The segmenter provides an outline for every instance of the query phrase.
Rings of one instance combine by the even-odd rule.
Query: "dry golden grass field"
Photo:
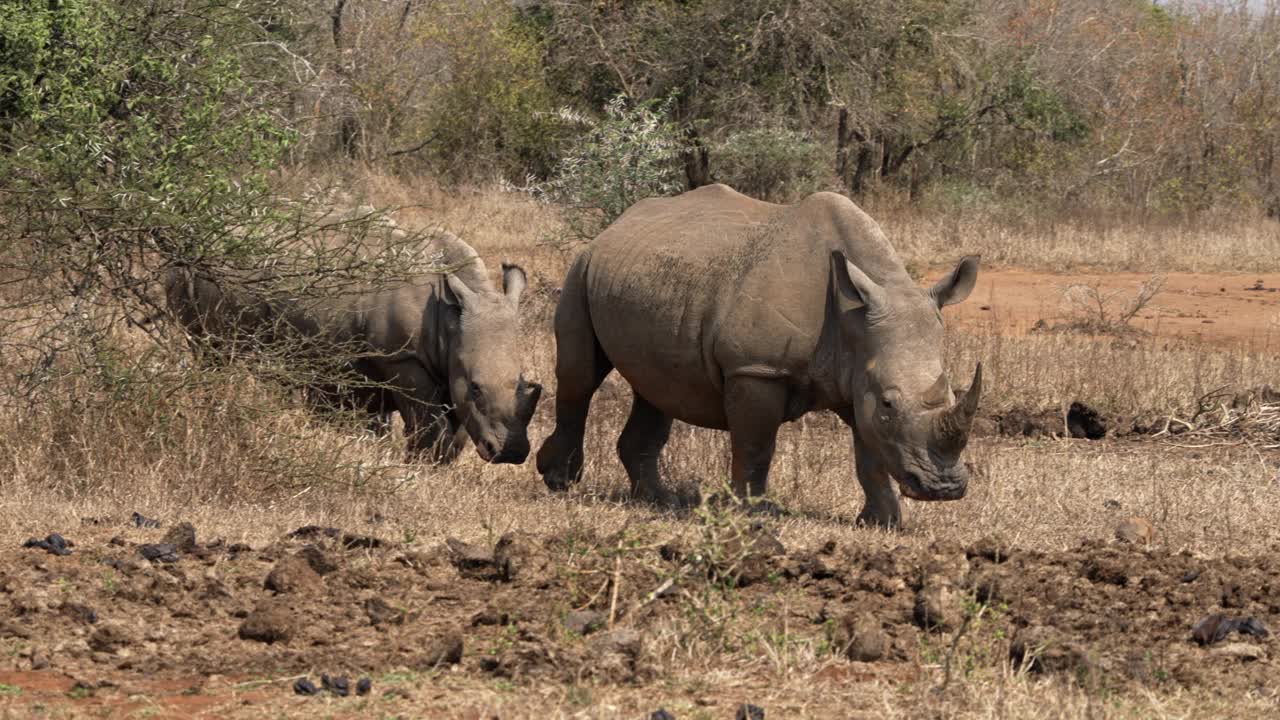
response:
[[[182,388],[107,398],[67,381],[55,402],[35,408],[6,405],[0,424],[0,714],[13,717],[274,717],[647,718],[662,707],[674,718],[732,719],[745,702],[763,708],[767,717],[1099,718],[1280,717],[1280,398],[1259,388],[1280,385],[1280,292],[1280,232],[1264,220],[1143,224],[1084,218],[1053,223],[924,214],[887,206],[871,209],[912,269],[924,277],[972,251],[983,254],[986,280],[949,327],[948,363],[962,377],[981,359],[989,375],[978,435],[965,452],[977,470],[967,498],[949,503],[904,502],[905,530],[886,532],[853,526],[863,498],[853,475],[848,432],[832,415],[813,414],[783,428],[769,486],[782,515],[744,514],[727,501],[676,511],[629,503],[614,446],[630,404],[626,384],[614,375],[598,393],[588,426],[586,479],[564,496],[548,494],[533,466],[486,466],[470,449],[451,467],[405,466],[399,435],[379,439],[308,415],[295,396],[233,368],[205,372]],[[442,225],[473,243],[494,271],[500,258],[523,264],[531,279],[523,306],[529,375],[548,386],[529,432],[535,448],[552,428],[554,348],[550,328],[556,289],[574,251],[547,244],[559,222],[551,210],[494,190],[447,193],[372,176],[358,183],[368,199],[399,206],[402,226]],[[661,465],[668,486],[712,497],[728,479],[726,436],[677,424]],[[1256,618],[1271,635],[1234,634],[1205,648],[1191,640],[1192,625],[1210,613]],[[367,696],[296,695],[294,680],[323,673],[372,680]],[[1135,316],[1136,332],[1108,324],[1141,280],[1170,272],[1169,286]],[[184,522],[195,527],[196,541],[175,563],[148,563],[137,552]],[[1064,417],[1074,400],[1100,411],[1111,432],[1099,441],[1068,437]],[[20,548],[22,541],[57,531],[76,544],[68,557]],[[1135,543],[1118,541],[1115,529],[1133,515],[1149,521],[1154,532]],[[250,623],[271,626],[272,644],[238,637]],[[341,529],[337,536],[287,534],[308,524]],[[162,521],[161,528],[136,527],[133,512]],[[1097,334],[1051,328],[1075,322]],[[1065,290],[1087,271],[1087,289]]]

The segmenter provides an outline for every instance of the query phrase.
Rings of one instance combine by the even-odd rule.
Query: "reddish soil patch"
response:
[[[293,696],[292,677],[321,674],[373,677],[375,697],[387,690],[382,672],[432,673],[452,667],[451,676],[523,685],[582,682],[653,686],[661,694],[665,656],[657,630],[690,613],[689,596],[734,586],[723,598],[744,608],[770,608],[757,620],[830,642],[833,653],[858,659],[844,670],[823,669],[821,679],[833,682],[910,676],[939,661],[960,633],[1037,672],[1058,673],[1094,687],[1194,688],[1220,692],[1280,693],[1276,637],[1233,635],[1211,648],[1192,641],[1192,625],[1211,612],[1251,618],[1272,629],[1280,627],[1280,546],[1261,556],[1214,559],[1116,543],[1089,541],[1068,552],[1025,552],[991,538],[967,548],[939,542],[926,549],[836,547],[789,551],[761,529],[718,540],[713,550],[686,540],[656,548],[615,537],[507,535],[494,546],[454,542],[427,550],[382,542],[375,547],[348,547],[342,537],[289,538],[257,550],[200,544],[172,563],[142,561],[136,544],[107,540],[107,527],[81,527],[72,556],[58,557],[35,550],[5,549],[0,555],[0,673],[8,705],[80,705],[123,716],[146,703],[163,716],[190,714],[233,701],[309,702]],[[276,573],[274,594],[263,586],[275,567]]]
[[[1203,274],[1169,273],[1163,291],[1133,320],[1132,325],[1160,337],[1177,338],[1265,350],[1280,348],[1280,274]],[[1135,273],[1048,273],[1011,269],[980,271],[977,286],[967,302],[947,309],[947,320],[956,327],[989,328],[1004,334],[1026,334],[1040,319],[1050,324],[1064,319],[1063,291],[1072,284],[1096,285],[1103,293],[1120,291],[1117,302],[1132,298],[1150,275]],[[951,268],[940,268],[926,275],[931,283]]]

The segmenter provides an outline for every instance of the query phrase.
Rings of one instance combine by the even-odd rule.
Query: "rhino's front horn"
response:
[[[937,419],[935,429],[935,440],[940,451],[957,453],[964,448],[977,410],[982,388],[982,366],[980,361],[976,368],[972,383],[964,396],[954,405],[940,414]]]

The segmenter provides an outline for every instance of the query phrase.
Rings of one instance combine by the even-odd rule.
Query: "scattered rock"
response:
[[[996,426],[1000,435],[1011,437],[1033,437],[1050,436],[1062,432],[1062,422],[1060,414],[1049,411],[1033,413],[1024,408],[1015,408],[996,416]]]
[[[1118,500],[1112,499],[1108,499],[1103,502],[1103,508],[1110,510],[1118,510],[1122,508],[1122,504]]]
[[[1015,635],[1010,645],[1010,658],[1015,668],[1025,667],[1033,673],[1073,673],[1082,667],[1088,667],[1089,663],[1085,654],[1079,647],[1065,639],[1055,628],[1046,625],[1020,629]]]
[[[113,653],[133,643],[134,638],[127,628],[120,623],[108,622],[98,627],[88,640],[89,647],[96,652]]]
[[[309,544],[301,549],[296,555],[304,560],[318,575],[324,576],[335,571],[339,568],[339,564],[327,553],[315,544]]]
[[[362,696],[366,695],[371,691],[372,685],[371,679],[367,677],[359,679],[356,685],[356,692],[357,696]]]
[[[939,579],[931,579],[926,582],[916,595],[913,611],[913,617],[917,625],[923,629],[936,632],[948,632],[957,628],[961,618],[961,605],[959,593],[948,583]]]
[[[449,556],[451,562],[464,577],[484,579],[493,576],[496,572],[493,552],[481,547],[452,538],[447,538],[446,543]]]
[[[966,557],[971,559],[976,557],[981,558],[993,563],[1003,563],[1009,559],[1011,550],[1009,544],[1002,538],[996,535],[987,535],[973,544],[965,550]]]
[[[501,612],[493,608],[487,608],[475,614],[472,618],[471,623],[473,627],[483,626],[504,625],[510,624],[511,619],[507,612]]]
[[[607,620],[603,613],[592,610],[571,611],[563,618],[563,625],[567,630],[580,636],[585,636],[602,628]]]
[[[1115,531],[1115,538],[1124,543],[1139,545],[1150,545],[1154,537],[1154,529],[1151,523],[1142,517],[1134,516],[1119,525]]]
[[[51,664],[47,656],[37,650],[31,654],[31,669],[35,671],[42,670],[49,668]]]
[[[601,677],[619,681],[625,681],[633,679],[639,671],[643,647],[642,637],[636,630],[629,628],[617,628],[611,631],[596,634],[589,642],[588,647],[593,656],[590,662],[592,672]]]
[[[1269,632],[1260,620],[1253,617],[1239,618],[1230,618],[1220,612],[1203,617],[1193,628],[1191,634],[1193,640],[1202,646],[1208,646],[1222,641],[1229,633],[1236,632],[1263,639],[1269,637]]]
[[[59,608],[60,612],[70,618],[82,624],[95,624],[98,619],[96,611],[86,605],[64,601]]]
[[[365,600],[364,609],[372,625],[376,626],[389,625],[402,625],[405,620],[405,611],[391,606],[386,601],[379,597],[375,597]]]
[[[22,544],[24,548],[42,549],[49,553],[60,556],[70,555],[72,543],[68,541],[59,534],[53,533],[42,540],[34,538],[29,539]]]
[[[297,679],[293,685],[294,692],[299,695],[310,696],[317,694],[320,690],[307,677]]]
[[[327,538],[336,540],[347,549],[364,548],[370,549],[381,547],[385,544],[382,540],[369,536],[348,534],[335,527],[326,527],[315,525],[306,525],[287,533],[286,538],[293,539],[312,539]]]
[[[326,674],[322,674],[321,679],[322,683],[322,687],[326,690],[339,697],[347,697],[350,693],[350,685],[349,680],[345,676],[331,677]]]
[[[660,708],[649,715],[649,720],[676,720],[674,715],[663,708]]]
[[[407,664],[410,668],[423,671],[432,669],[445,664],[457,664],[462,661],[464,650],[463,635],[460,629],[452,628],[440,636],[433,638],[422,645],[421,649],[415,657],[410,658]]]
[[[146,544],[139,547],[139,552],[143,558],[151,562],[166,563],[173,563],[178,562],[179,558],[177,554],[175,546],[171,544]]]
[[[992,605],[1000,602],[1003,598],[1001,591],[1003,582],[1002,572],[995,568],[988,567],[977,571],[971,576],[970,586],[974,593],[975,601],[985,605]]]
[[[171,545],[177,553],[189,554],[194,552],[197,548],[196,531],[193,525],[188,522],[182,522],[170,529],[163,537],[160,544],[165,545]]]
[[[765,720],[765,712],[763,708],[748,703],[744,703],[737,708],[735,715],[735,720]]]
[[[266,601],[258,605],[244,620],[239,628],[238,635],[241,639],[261,642],[269,644],[288,641],[294,633],[294,619],[292,610],[286,605],[272,601]]]
[[[264,582],[264,588],[278,594],[311,592],[323,587],[323,581],[321,577],[304,558],[295,555],[284,558],[277,562],[267,576]]]
[[[1261,647],[1254,644],[1242,642],[1231,642],[1212,649],[1211,654],[1215,656],[1232,658],[1244,662],[1261,660],[1266,658],[1266,651]]]
[[[511,582],[521,570],[528,563],[531,553],[529,541],[514,533],[505,533],[495,545],[493,552],[493,563],[499,579],[505,582]]]
[[[851,660],[862,662],[875,662],[883,657],[890,642],[877,617],[864,613],[851,613],[843,617],[833,631],[832,643],[838,648]]]
[[[1078,401],[1072,403],[1067,414],[1067,429],[1071,437],[1093,440],[1101,439],[1106,436],[1107,428],[1104,418],[1095,410]]]
[[[146,517],[135,511],[132,514],[132,521],[136,528],[158,528],[161,524],[159,520]]]

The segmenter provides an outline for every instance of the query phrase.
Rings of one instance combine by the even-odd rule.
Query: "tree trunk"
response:
[[[691,128],[686,132],[689,143],[688,147],[682,152],[688,191],[711,183],[709,168],[709,150],[702,142],[696,131]]]
[[[337,0],[330,13],[332,36],[337,57],[334,66],[334,72],[342,81],[343,96],[339,101],[338,146],[343,155],[349,158],[356,157],[360,149],[362,134],[358,119],[351,105],[350,98],[346,96],[350,88],[350,78],[351,74],[348,62],[343,23],[343,13],[347,0]]]

